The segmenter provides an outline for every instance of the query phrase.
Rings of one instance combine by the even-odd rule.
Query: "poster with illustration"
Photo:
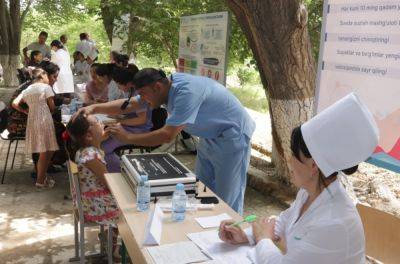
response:
[[[228,38],[228,29],[229,19],[228,12],[219,12],[217,13],[201,14],[197,15],[181,17],[180,22],[179,40],[178,71],[197,75],[206,76],[215,80],[225,85],[226,79],[227,58]]]
[[[369,161],[376,165],[400,172],[400,15],[400,1],[342,0],[325,0],[324,7],[323,29],[321,37],[320,56],[318,70],[316,112],[321,111],[349,93],[353,91],[365,102],[374,116],[380,131],[380,139],[379,146]]]

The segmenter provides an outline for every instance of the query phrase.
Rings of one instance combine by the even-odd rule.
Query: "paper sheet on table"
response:
[[[227,213],[223,213],[223,214],[207,217],[199,217],[194,219],[199,223],[202,228],[208,228],[219,227],[221,221],[226,220],[232,219]]]
[[[145,231],[145,238],[143,244],[146,245],[159,245],[161,240],[162,226],[163,217],[163,213],[159,206],[157,204],[154,209],[150,213],[149,218],[146,224]]]
[[[251,260],[247,257],[247,253],[252,247],[248,245],[232,245],[224,242],[219,239],[217,230],[208,231],[196,233],[191,233],[187,235],[189,239],[195,243],[204,253],[216,260],[220,263],[235,264],[252,264]]]
[[[186,242],[181,242],[159,246],[152,247],[148,247],[147,249],[155,264],[181,264],[194,263],[208,261],[209,259],[193,242],[189,241],[184,241]]]

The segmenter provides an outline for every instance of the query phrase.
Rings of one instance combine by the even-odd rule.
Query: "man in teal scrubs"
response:
[[[134,86],[140,96],[140,100],[147,101],[154,109],[165,104],[169,115],[165,126],[158,130],[141,134],[130,134],[118,126],[110,126],[107,131],[119,139],[128,143],[149,146],[155,146],[172,141],[181,130],[185,131],[200,138],[198,147],[195,173],[198,178],[237,212],[242,213],[247,174],[251,148],[250,140],[255,128],[255,124],[242,105],[224,86],[209,78],[182,73],[174,73],[168,79],[163,71],[149,68],[140,71],[135,75]]]

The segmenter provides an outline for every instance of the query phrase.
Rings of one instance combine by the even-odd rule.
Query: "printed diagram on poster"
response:
[[[379,145],[369,162],[395,171],[400,172],[400,15],[400,1],[380,1],[340,0],[325,0],[324,9],[323,31],[322,33],[317,88],[317,112],[321,111],[352,91],[356,92],[367,105],[374,116],[380,131],[380,140]]]
[[[184,72],[196,75],[206,76],[215,80],[225,85],[226,78],[228,39],[228,35],[229,17],[228,12],[220,12],[216,13],[202,14],[197,15],[181,17],[180,23],[179,42],[178,72]]]

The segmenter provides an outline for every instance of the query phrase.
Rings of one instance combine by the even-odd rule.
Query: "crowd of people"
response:
[[[114,224],[114,239],[118,233],[115,222],[119,214],[119,210],[107,186],[104,176],[105,172],[120,172],[120,161],[113,151],[124,143],[151,147],[172,141],[180,132],[187,132],[200,138],[197,152],[195,173],[200,180],[237,212],[242,214],[251,147],[250,141],[256,125],[239,101],[223,86],[209,78],[180,73],[174,73],[168,77],[163,71],[152,68],[141,69],[130,63],[127,55],[111,52],[109,63],[97,63],[98,52],[94,42],[87,33],[80,34],[80,40],[73,55],[73,66],[71,66],[65,35],[51,42],[50,47],[46,46],[47,32],[40,32],[38,41],[30,44],[23,50],[26,65],[31,68],[27,82],[23,83],[11,105],[19,112],[27,115],[26,136],[26,152],[38,155],[36,168],[37,176],[35,185],[39,188],[51,188],[56,182],[45,173],[52,162],[53,154],[65,145],[68,157],[77,163],[86,220],[104,225]],[[228,243],[256,245],[249,254],[254,263],[363,263],[365,256],[365,240],[361,220],[355,207],[340,183],[341,175],[354,173],[359,163],[367,159],[376,147],[378,140],[378,130],[370,112],[355,94],[351,94],[292,131],[291,142],[292,157],[290,163],[293,184],[300,189],[294,203],[276,218],[261,219],[252,225],[252,229],[245,231],[228,221],[222,222],[219,231],[220,239]],[[58,139],[54,117],[59,105],[69,102],[78,83],[85,83],[84,107],[73,114],[63,133],[63,144]],[[162,106],[166,108],[168,116],[162,128],[152,131],[152,111]],[[96,117],[97,113],[119,116],[124,115],[117,124],[110,125],[106,128]]]
[[[37,42],[33,42],[23,49],[25,67],[19,70],[20,86],[16,91],[11,102],[12,112],[9,119],[9,133],[25,136],[26,153],[31,154],[35,165],[35,171],[32,175],[35,179],[35,186],[40,189],[52,188],[55,184],[55,179],[50,175],[55,165],[61,165],[69,158],[78,164],[85,220],[105,225],[114,224],[118,214],[118,209],[104,180],[104,172],[120,172],[119,158],[113,151],[124,143],[113,137],[102,138],[103,130],[103,125],[97,121],[94,115],[87,116],[80,113],[73,116],[67,126],[61,123],[61,105],[69,104],[74,97],[77,85],[83,85],[85,89],[82,103],[86,106],[137,96],[136,94],[131,94],[132,78],[139,70],[135,64],[129,63],[129,56],[113,51],[110,55],[110,61],[106,63],[98,63],[98,51],[94,41],[90,39],[87,33],[80,33],[80,40],[76,45],[72,60],[66,45],[68,40],[66,35],[60,36],[59,40],[53,40],[48,47],[46,43],[48,34],[40,31]],[[124,128],[132,133],[149,131],[152,127],[152,110],[148,104],[143,102],[139,108],[126,112],[123,119],[118,121]],[[116,243],[117,229],[114,229],[114,239]]]

